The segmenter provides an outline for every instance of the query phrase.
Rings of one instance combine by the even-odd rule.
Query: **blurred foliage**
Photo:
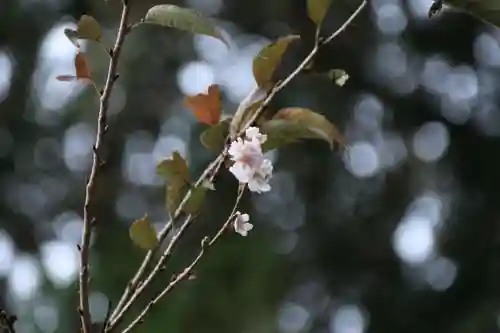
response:
[[[300,75],[272,103],[273,111],[292,106],[315,110],[336,124],[352,147],[343,155],[318,141],[295,144],[276,153],[272,193],[245,197],[242,210],[249,213],[256,227],[246,238],[231,234],[202,261],[194,280],[185,283],[154,309],[139,330],[143,332],[311,332],[354,333],[363,332],[498,332],[500,210],[498,202],[500,131],[499,87],[500,50],[498,31],[463,13],[445,10],[431,20],[426,17],[430,1],[375,1],[340,37],[322,51],[308,72]],[[18,316],[17,332],[76,332],[78,324],[75,274],[61,278],[61,272],[75,272],[84,193],[97,111],[97,99],[92,89],[54,79],[72,69],[74,53],[68,57],[64,28],[74,28],[81,14],[93,15],[102,26],[102,42],[111,46],[119,14],[119,0],[2,1],[0,5],[0,157],[1,193],[0,214],[0,284],[0,307]],[[196,176],[213,157],[198,140],[205,128],[182,103],[187,92],[181,74],[206,91],[212,74],[220,80],[224,113],[232,113],[242,94],[229,84],[251,75],[251,60],[265,43],[286,35],[301,34],[300,43],[290,43],[283,64],[273,74],[275,80],[284,77],[302,60],[312,46],[315,24],[307,18],[306,0],[206,1],[175,2],[223,19],[223,29],[230,32],[230,46],[248,61],[199,59],[219,46],[187,33],[150,26],[139,28],[126,40],[119,70],[121,75],[112,99],[106,156],[109,160],[100,180],[97,231],[93,240],[91,263],[92,312],[96,322],[106,316],[107,297],[115,304],[145,253],[129,240],[128,227],[146,213],[158,227],[167,220],[163,182],[155,176],[155,163],[179,149],[189,162],[190,172]],[[209,192],[203,211],[151,291],[140,300],[135,313],[197,253],[200,239],[216,231],[229,213],[238,185],[225,171],[216,181],[217,192]],[[325,16],[323,28],[326,33],[336,30],[357,6],[358,1],[337,1]],[[102,83],[109,59],[100,47],[88,42],[89,67]],[[132,1],[132,20],[138,21],[157,1]],[[350,75],[343,88],[322,73],[341,67]],[[15,246],[15,258],[10,261],[9,238]],[[212,62],[217,73],[207,74],[207,64]],[[198,67],[187,76],[188,63]]]

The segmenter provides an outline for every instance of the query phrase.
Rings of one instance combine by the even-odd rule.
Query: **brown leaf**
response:
[[[218,123],[220,119],[221,113],[221,102],[220,91],[217,85],[213,84],[209,86],[207,94],[198,94],[194,96],[187,96],[185,99],[185,106],[191,110],[199,121],[208,125],[214,125]]]
[[[86,79],[91,80],[91,74],[86,61],[85,57],[82,52],[81,54],[80,52],[76,54],[74,62],[75,62],[75,67],[76,75],[77,79]]]

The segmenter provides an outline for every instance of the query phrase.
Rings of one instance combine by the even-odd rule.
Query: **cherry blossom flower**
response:
[[[247,139],[250,140],[256,139],[261,144],[263,144],[267,139],[267,135],[260,133],[260,131],[258,127],[248,127],[245,133]]]
[[[238,211],[235,214],[235,219],[233,225],[235,232],[236,232],[242,236],[247,236],[248,232],[253,229],[253,225],[252,224],[248,222],[250,220],[249,215],[245,213],[243,214]]]
[[[269,191],[271,188],[269,184],[273,169],[271,161],[264,158],[261,146],[266,140],[267,136],[261,133],[257,127],[249,127],[246,131],[245,139],[239,138],[232,142],[228,151],[234,163],[229,170],[237,178],[239,182],[247,184],[250,191],[260,193]]]

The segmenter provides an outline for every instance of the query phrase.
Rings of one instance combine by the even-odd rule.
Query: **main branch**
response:
[[[91,210],[94,199],[94,194],[96,190],[98,172],[104,165],[103,157],[101,156],[103,140],[107,131],[107,115],[110,97],[115,83],[118,77],[117,72],[117,68],[123,42],[128,30],[128,20],[129,8],[128,1],[122,0],[123,5],[117,38],[114,47],[110,53],[111,57],[106,80],[100,100],[100,104],[98,116],[97,131],[93,153],[93,160],[91,169],[86,188],[86,194],[83,217],[83,231],[80,249],[81,260],[80,265],[79,296],[79,311],[81,319],[82,333],[91,333],[90,328],[92,323],[89,306],[89,250],[92,228],[95,223],[95,217]]]

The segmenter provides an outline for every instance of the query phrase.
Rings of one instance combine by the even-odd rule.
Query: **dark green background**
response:
[[[273,102],[273,108],[301,105],[323,113],[340,127],[352,145],[362,141],[382,148],[389,133],[405,154],[397,164],[362,179],[351,174],[341,153],[331,152],[323,142],[303,142],[278,151],[271,194],[244,197],[243,211],[249,212],[256,227],[246,239],[230,233],[201,264],[195,280],[184,284],[153,310],[138,332],[309,332],[358,333],[362,323],[366,332],[383,333],[429,332],[480,333],[498,332],[500,185],[499,95],[498,32],[462,13],[446,12],[431,21],[413,18],[409,2],[375,2],[342,36],[321,53],[313,69],[345,68],[352,77],[342,90],[318,74],[301,75]],[[46,244],[58,244],[67,254],[69,245],[62,230],[79,229],[75,213],[81,215],[89,155],[69,162],[82,172],[69,170],[63,158],[68,135],[95,126],[97,100],[91,89],[86,89],[51,117],[36,96],[53,76],[67,73],[39,68],[39,53],[47,33],[58,24],[76,20],[83,13],[95,16],[107,30],[103,39],[111,45],[119,13],[119,1],[31,1],[3,0],[0,4],[0,52],[7,52],[13,65],[9,93],[0,100],[0,227],[12,237],[17,257],[13,266],[1,262],[0,305],[19,316],[18,332],[75,332],[78,328],[76,283],[60,286],[39,266],[42,282],[28,298],[21,299],[8,287],[29,280],[23,269],[45,258]],[[124,176],[127,149],[143,153],[144,160],[150,158],[151,143],[173,134],[188,140],[189,161],[193,174],[197,176],[213,156],[199,145],[198,136],[203,129],[183,106],[176,76],[180,67],[199,58],[190,34],[150,27],[135,31],[126,42],[119,69],[121,77],[112,102],[116,109],[109,122],[108,165],[101,179],[97,233],[92,248],[93,312],[97,319],[104,317],[107,295],[114,304],[144,255],[128,239],[127,227],[146,211],[159,224],[166,219],[163,187],[131,184]],[[304,41],[291,51],[278,75],[285,75],[309,48],[315,25],[307,19],[304,0],[225,0],[218,16],[228,30],[252,36],[237,40],[241,49],[263,36],[270,40],[289,33],[301,33]],[[203,212],[150,293],[138,301],[139,309],[197,252],[200,238],[217,230],[229,212],[236,192],[236,180],[225,170],[217,180],[217,191],[211,195]],[[415,206],[414,201],[431,190],[441,205],[435,236],[436,257],[413,267],[399,258],[393,247],[394,236],[411,207],[425,219],[434,206]],[[414,134],[428,122],[445,125],[450,140],[442,157],[430,163],[420,160],[413,148]],[[401,34],[384,35],[377,30],[375,10],[385,3],[395,4],[387,12],[401,11],[409,24]],[[328,16],[325,31],[334,31],[357,5],[336,2]],[[94,44],[87,49],[98,80],[104,77],[108,59]],[[134,21],[139,19],[154,2],[131,0]],[[424,69],[428,58],[442,59],[444,74]],[[493,37],[486,41],[487,56],[479,52],[478,39],[484,32]],[[421,84],[423,75],[433,74],[435,93]],[[472,100],[457,101],[455,91],[474,91]],[[227,113],[236,108],[224,94],[224,106]],[[386,52],[380,69],[375,65],[380,49]],[[453,281],[448,288],[440,288],[430,281]],[[406,69],[397,74],[401,53],[406,60]],[[420,247],[418,235],[410,235],[414,250]],[[466,118],[454,118],[464,108],[470,112]],[[380,164],[388,162],[390,155],[378,155]],[[53,261],[48,264],[57,268],[69,263]],[[450,74],[469,70],[467,78]],[[91,147],[81,140],[79,150]],[[359,110],[360,101],[371,107]],[[391,15],[378,20],[390,23]],[[450,263],[457,275],[451,278]],[[57,56],[49,63],[57,67]],[[433,136],[426,141],[432,148]]]

